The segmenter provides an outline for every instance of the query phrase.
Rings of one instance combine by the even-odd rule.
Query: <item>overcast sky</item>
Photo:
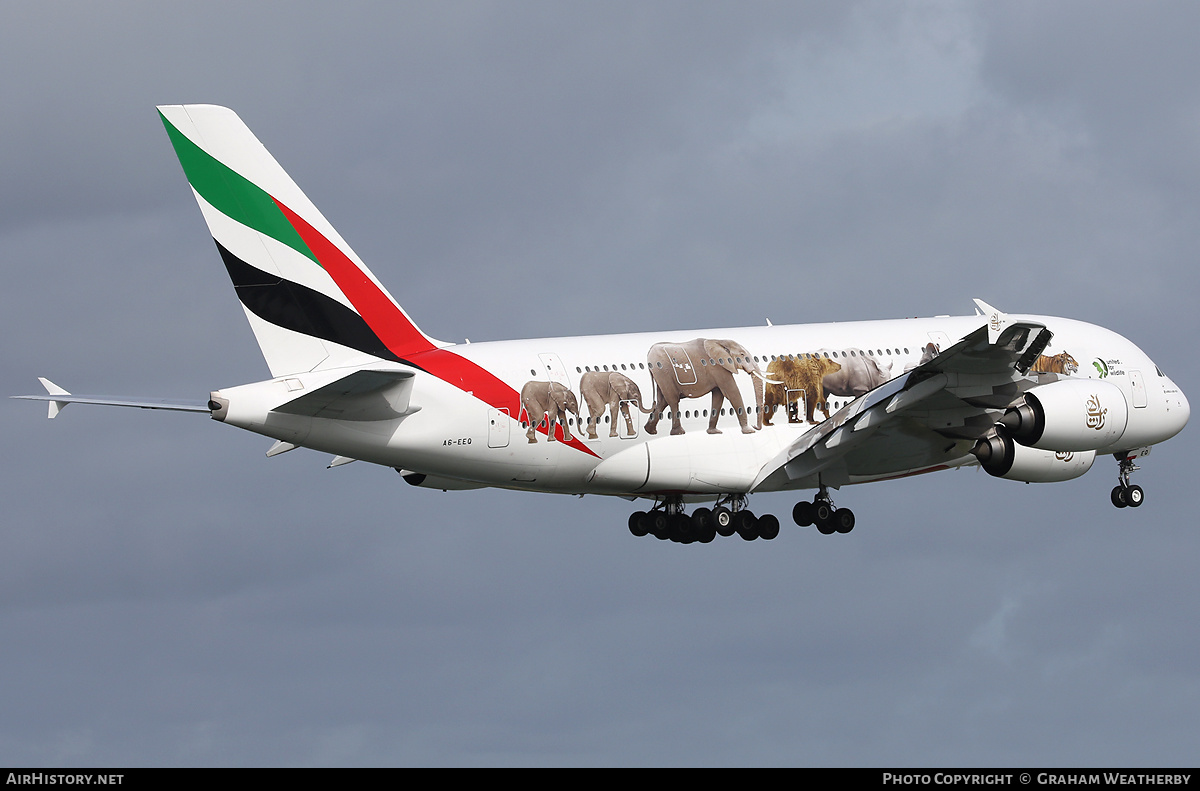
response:
[[[1109,326],[1139,344],[1196,402],[1200,227],[1200,5],[1188,2],[567,3],[556,2],[298,3],[6,2],[0,10],[0,308],[3,394],[38,392],[39,374],[73,391],[188,398],[269,376],[155,110],[156,103],[209,102],[233,107],[427,333],[452,341],[968,313],[976,296],[1006,311],[1068,316]],[[1195,765],[1200,734],[1200,587],[1193,427],[1146,458],[1135,478],[1148,497],[1137,511],[1109,505],[1117,464],[1107,457],[1076,482],[1023,486],[972,469],[837,491],[859,520],[849,537],[789,525],[794,495],[755,495],[752,507],[784,519],[778,540],[683,546],[629,535],[625,500],[480,491],[446,494],[407,487],[393,471],[358,463],[326,471],[327,457],[305,449],[266,460],[271,441],[191,415],[74,406],[50,423],[41,404],[2,402],[4,515],[0,559],[0,764],[50,765],[795,765]]]

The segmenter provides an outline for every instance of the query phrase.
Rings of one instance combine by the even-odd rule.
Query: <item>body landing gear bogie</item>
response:
[[[631,534],[637,537],[652,535],[657,538],[683,544],[712,542],[717,536],[730,537],[736,534],[746,541],[775,539],[779,534],[779,520],[769,513],[759,517],[748,509],[746,495],[726,495],[719,498],[713,508],[698,507],[689,515],[685,513],[681,496],[662,498],[650,511],[636,511],[629,517],[628,526]]]

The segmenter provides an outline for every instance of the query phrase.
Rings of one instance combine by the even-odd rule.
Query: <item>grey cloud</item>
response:
[[[234,107],[428,332],[455,340],[963,312],[976,295],[1006,310],[1065,314],[1115,327],[1146,348],[1192,394],[1200,386],[1187,364],[1195,331],[1193,86],[1189,6],[933,5],[354,3],[334,10],[293,4],[13,4],[0,31],[0,97],[0,242],[7,280],[0,297],[6,393],[34,392],[40,374],[74,390],[190,397],[267,374],[154,112],[155,103],[209,100]],[[787,528],[777,541],[684,547],[628,536],[624,500],[412,490],[393,472],[358,463],[325,471],[325,456],[302,450],[265,460],[268,441],[192,416],[72,407],[51,422],[40,405],[8,401],[3,412],[5,532],[0,591],[7,682],[0,691],[0,754],[13,764],[66,765],[1180,764],[1200,733],[1194,652],[1198,619],[1189,434],[1154,450],[1138,475],[1150,496],[1136,514],[1107,504],[1116,469],[1109,458],[1069,484],[1027,487],[967,470],[838,491],[860,520],[848,538]],[[767,494],[753,507],[785,516],[795,498]]]

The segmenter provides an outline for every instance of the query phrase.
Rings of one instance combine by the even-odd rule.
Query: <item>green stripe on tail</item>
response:
[[[209,204],[229,217],[294,249],[320,265],[318,259],[305,243],[269,194],[207,153],[176,128],[160,111],[161,118],[190,184]]]

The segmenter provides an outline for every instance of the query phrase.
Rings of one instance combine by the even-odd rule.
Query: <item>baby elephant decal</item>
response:
[[[564,441],[570,442],[573,438],[567,420],[568,412],[579,416],[579,406],[575,395],[570,389],[560,383],[532,380],[524,385],[521,392],[521,401],[522,411],[526,414],[528,422],[527,438],[529,443],[536,444],[536,428],[543,420],[547,420],[548,441],[555,441],[555,422],[562,425]]]
[[[826,420],[830,417],[823,384],[824,377],[840,370],[842,366],[834,360],[822,357],[801,358],[781,357],[769,363],[767,374],[772,381],[767,384],[765,391],[764,415],[763,420],[765,425],[771,425],[771,418],[776,407],[783,406],[787,409],[789,423],[803,422],[791,405],[797,402],[802,391],[806,405],[806,418],[809,423],[816,423],[813,412],[818,406],[824,412]]]
[[[639,386],[625,375],[617,372],[591,371],[583,374],[580,384],[582,398],[587,404],[590,415],[587,425],[588,439],[598,439],[596,427],[607,406],[610,414],[610,437],[618,436],[617,426],[618,410],[625,418],[628,436],[636,434],[629,408],[629,403],[633,402],[643,414],[649,414],[650,410],[644,408]]]
[[[646,356],[656,385],[656,396],[651,416],[645,427],[648,433],[655,435],[658,421],[669,404],[672,414],[672,435],[684,434],[680,419],[679,402],[681,398],[696,398],[712,393],[712,400],[708,433],[718,435],[717,422],[724,399],[729,400],[739,421],[743,433],[751,433],[762,426],[764,375],[746,349],[735,341],[698,338],[680,344],[662,343],[653,345]],[[758,416],[755,428],[749,427],[743,399],[734,376],[739,369],[752,375]]]

